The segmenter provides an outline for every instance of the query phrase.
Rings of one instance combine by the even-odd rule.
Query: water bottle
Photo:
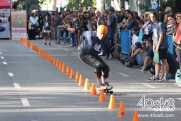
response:
[[[155,63],[159,63],[159,55],[156,51],[154,54],[154,61]]]

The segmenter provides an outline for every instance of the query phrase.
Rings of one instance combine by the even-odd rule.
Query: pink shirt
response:
[[[181,43],[181,23],[180,23],[176,31],[175,40],[176,43],[179,44]]]

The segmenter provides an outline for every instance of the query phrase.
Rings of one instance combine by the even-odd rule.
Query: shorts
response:
[[[82,50],[78,50],[78,55],[81,61],[82,61],[88,65],[94,68],[95,68],[97,63],[100,62],[101,63],[103,68],[108,66],[102,59],[101,57],[97,55],[98,56],[95,56],[91,54],[84,53]]]
[[[161,49],[157,50],[159,51],[159,58],[160,60],[165,59],[167,59],[167,50],[168,52],[167,48],[163,48],[165,49]]]
[[[42,32],[47,33],[51,33],[51,30],[45,30]]]
[[[114,44],[117,44],[118,37],[118,33],[116,31],[114,34],[113,40]]]

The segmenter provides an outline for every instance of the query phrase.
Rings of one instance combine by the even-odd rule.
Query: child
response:
[[[48,15],[46,15],[45,18],[45,20],[43,24],[43,30],[42,30],[44,33],[44,41],[46,46],[47,42],[46,44],[46,39],[48,36],[49,44],[50,45],[51,45],[51,41],[50,37],[51,33],[51,23],[50,23]]]
[[[133,33],[132,40],[132,48],[134,46],[136,42],[139,42],[139,36],[138,38],[139,34],[139,30],[135,27],[133,27],[132,30],[132,35]]]

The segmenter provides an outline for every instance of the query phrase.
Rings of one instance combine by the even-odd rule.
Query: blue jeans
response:
[[[136,56],[136,60],[138,64],[138,65],[143,66],[144,64],[144,62],[140,54],[137,54]]]

